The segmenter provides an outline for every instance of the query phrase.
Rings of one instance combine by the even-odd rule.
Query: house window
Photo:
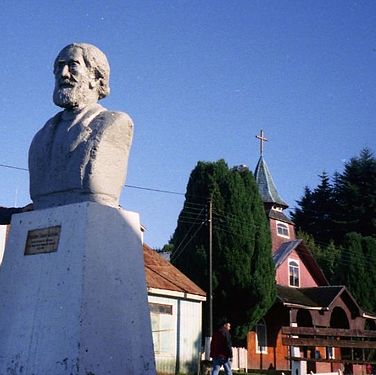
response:
[[[299,265],[298,261],[294,260],[289,260],[289,286],[295,287],[299,287],[300,286],[299,273]]]
[[[329,359],[335,359],[335,352],[334,347],[326,347],[326,358]]]
[[[149,303],[152,331],[153,341],[155,353],[172,354],[174,353],[174,340],[175,340],[173,312],[173,305],[154,303]]]
[[[277,235],[282,237],[289,238],[289,228],[287,224],[281,222],[277,222]]]
[[[172,305],[161,304],[155,303],[149,303],[150,313],[159,314],[167,314],[172,315]]]
[[[256,325],[255,345],[256,349],[256,353],[262,353],[266,354],[267,352],[267,336],[266,325],[264,320],[260,320]]]

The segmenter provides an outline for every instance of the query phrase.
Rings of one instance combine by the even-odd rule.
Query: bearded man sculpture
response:
[[[65,109],[49,120],[35,136],[29,150],[30,195],[33,201],[34,209],[40,209],[88,201],[96,202],[108,206],[118,206],[120,194],[125,181],[128,159],[133,133],[133,122],[126,113],[108,111],[96,102],[109,94],[109,64],[103,52],[93,45],[81,43],[74,43],[63,48],[57,57],[54,64],[55,86],[53,97],[54,103]]]

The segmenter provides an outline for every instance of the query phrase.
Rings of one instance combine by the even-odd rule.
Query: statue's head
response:
[[[82,43],[73,43],[63,48],[58,55],[54,63],[55,87],[53,97],[54,103],[59,106],[67,109],[82,107],[94,103],[108,95],[110,90],[109,85],[109,78],[110,68],[106,57],[104,53],[96,47],[90,44]]]

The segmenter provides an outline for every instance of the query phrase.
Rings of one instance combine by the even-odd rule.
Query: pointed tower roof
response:
[[[255,135],[260,141],[260,158],[257,164],[255,171],[255,176],[256,182],[258,186],[260,194],[265,205],[266,204],[277,205],[284,209],[288,207],[288,204],[280,197],[273,181],[272,176],[266,163],[263,157],[263,144],[268,140],[264,136],[263,130],[261,130],[259,135]]]
[[[266,163],[262,155],[261,155],[256,167],[255,172],[255,176],[256,182],[258,186],[260,194],[264,203],[277,204],[283,208],[287,208],[288,204],[281,198],[275,186],[272,176]]]

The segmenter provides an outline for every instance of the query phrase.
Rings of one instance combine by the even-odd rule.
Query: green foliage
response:
[[[364,149],[358,158],[352,158],[345,166],[344,172],[338,175],[336,181],[335,190],[338,215],[337,220],[340,224],[337,229],[339,238],[343,237],[343,235],[352,231],[362,234],[364,236],[372,236],[376,237],[376,159],[368,149]]]
[[[320,183],[312,192],[307,186],[305,189],[305,193],[301,200],[297,202],[300,207],[296,208],[292,215],[292,217],[298,229],[308,233],[316,240],[320,239],[320,241],[328,243],[332,239],[333,221],[333,209],[335,202],[333,187],[330,182],[329,176],[325,172],[320,176]]]
[[[304,232],[298,232],[296,237],[303,239],[305,243],[312,253],[327,279],[330,283],[334,281],[336,271],[337,271],[340,254],[341,253],[340,248],[336,247],[332,240],[328,245],[324,245],[320,246],[315,243],[313,236]]]
[[[371,287],[376,283],[376,239],[369,237],[364,237],[357,233],[353,232],[345,235],[344,241],[342,246],[334,281],[338,284],[346,285],[361,307],[369,311],[376,312],[376,295],[375,288]]]
[[[361,150],[360,157],[352,158],[345,166],[343,173],[334,173],[332,184],[328,175],[324,172],[320,177],[320,183],[313,191],[306,187],[303,197],[297,202],[299,206],[292,212],[292,217],[297,228],[313,236],[316,243],[329,244],[332,239],[336,245],[342,245],[345,233],[356,232],[363,235],[376,237],[376,160],[368,149]]]
[[[341,249],[338,247],[331,241],[328,246],[321,247],[321,252],[317,259],[318,263],[322,269],[329,282],[332,283],[336,275],[337,270],[341,252]]]
[[[171,262],[207,292],[208,288],[208,260],[209,238],[207,221],[208,217],[208,199],[212,197],[213,217],[213,234],[212,238],[213,248],[213,309],[214,321],[225,316],[232,321],[234,341],[244,338],[247,332],[264,314],[275,300],[275,276],[271,253],[271,242],[267,220],[254,178],[248,170],[229,169],[224,160],[213,162],[199,162],[192,172],[187,186],[186,199],[178,220],[178,225],[169,243],[173,246]]]
[[[362,307],[368,309],[372,312],[376,312],[376,288],[374,287],[376,284],[376,239],[368,236],[362,238],[362,248],[366,266],[366,283],[365,287],[367,291],[368,304],[361,304]]]
[[[353,158],[346,164],[342,173],[335,173],[331,183],[328,175],[324,173],[320,178],[320,183],[315,189],[311,190],[307,187],[292,216],[297,227],[307,234],[302,236],[307,242],[315,257],[329,281],[333,284],[346,285],[361,306],[366,309],[376,312],[376,289],[369,286],[376,284],[376,159],[368,149],[363,149],[359,156]]]
[[[171,244],[165,244],[161,250],[157,250],[158,252],[162,252],[171,253],[173,250],[173,245]]]

